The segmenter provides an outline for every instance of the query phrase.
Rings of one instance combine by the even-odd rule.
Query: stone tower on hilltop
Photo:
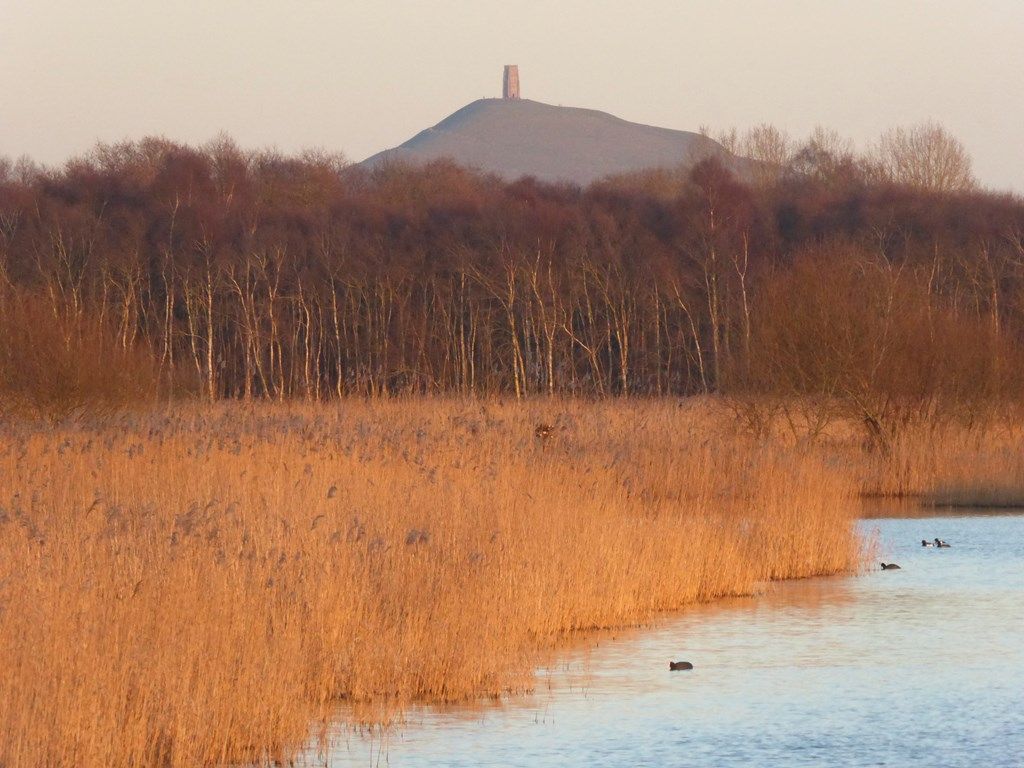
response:
[[[504,69],[503,84],[503,99],[510,100],[516,100],[520,99],[520,89],[518,65],[505,65]]]

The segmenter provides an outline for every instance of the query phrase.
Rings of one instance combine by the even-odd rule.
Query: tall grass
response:
[[[894,444],[889,454],[869,453],[861,457],[861,483],[864,495],[915,498],[927,505],[970,507],[1022,507],[1024,503],[1024,423],[1019,413],[1001,413],[1002,420],[968,428],[954,423],[940,426],[917,424],[906,430]]]
[[[859,557],[848,474],[811,454],[737,438],[706,413],[665,402],[507,404],[426,400],[409,402],[344,402],[336,406],[221,406],[54,429],[8,426],[0,444],[0,738],[0,765],[193,766],[285,759],[339,700],[397,705],[414,700],[457,700],[527,690],[540,655],[568,632],[636,623],[696,601],[752,592],[760,581],[849,571]],[[534,436],[541,421],[555,427],[546,441]]]

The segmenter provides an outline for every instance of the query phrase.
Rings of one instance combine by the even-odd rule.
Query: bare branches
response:
[[[244,152],[224,137],[199,150],[159,139],[105,146],[57,171],[0,169],[0,287],[44,296],[52,317],[92,317],[109,327],[121,350],[151,349],[165,386],[207,398],[312,398],[428,392],[513,395],[683,395],[744,390],[812,393],[815,405],[880,387],[899,353],[916,362],[915,394],[938,387],[949,318],[982,320],[987,329],[973,362],[991,389],[988,360],[1009,378],[1024,323],[1024,205],[1004,196],[921,191],[877,172],[835,133],[819,129],[803,144],[764,124],[746,133],[729,133],[697,166],[642,173],[580,189],[522,180],[511,185],[447,164],[366,172],[329,157]],[[841,250],[847,269],[803,270],[799,263],[816,255],[828,262]],[[856,395],[869,413],[887,413],[894,406]],[[966,368],[954,366],[962,378],[948,391],[969,392]],[[906,334],[926,333],[928,343],[907,346]],[[835,294],[841,285],[858,299]]]
[[[927,122],[908,128],[898,127],[885,132],[868,158],[875,163],[879,172],[893,182],[924,190],[939,192],[951,192],[969,190],[976,186],[971,159],[964,145],[937,123]]]

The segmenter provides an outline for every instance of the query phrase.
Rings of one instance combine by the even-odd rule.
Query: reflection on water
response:
[[[853,578],[812,580],[779,586],[759,598],[739,599],[695,609],[650,629],[609,636],[588,652],[571,654],[555,669],[542,673],[537,694],[487,708],[451,710],[429,708],[413,713],[405,728],[381,734],[352,734],[336,743],[329,757],[330,766],[556,766],[957,765],[1024,765],[1024,515],[960,516],[865,520],[865,533],[877,532],[881,558],[902,564],[901,571],[875,571]],[[919,541],[937,537],[950,541],[953,549],[923,549]],[[670,658],[694,662],[695,671],[669,673]]]

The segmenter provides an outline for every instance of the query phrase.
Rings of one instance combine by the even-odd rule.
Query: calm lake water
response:
[[[898,562],[903,570],[780,585],[767,595],[695,609],[652,628],[606,637],[589,653],[568,654],[558,668],[541,673],[537,694],[484,709],[449,711],[428,708],[412,712],[406,725],[387,734],[353,734],[337,742],[328,757],[329,766],[910,766],[1024,766],[1024,515],[960,514],[953,516],[865,520],[864,532],[878,532],[881,559]],[[696,667],[693,672],[668,672],[669,659],[689,659]],[[938,537],[951,542],[951,549],[924,549],[919,541]]]

